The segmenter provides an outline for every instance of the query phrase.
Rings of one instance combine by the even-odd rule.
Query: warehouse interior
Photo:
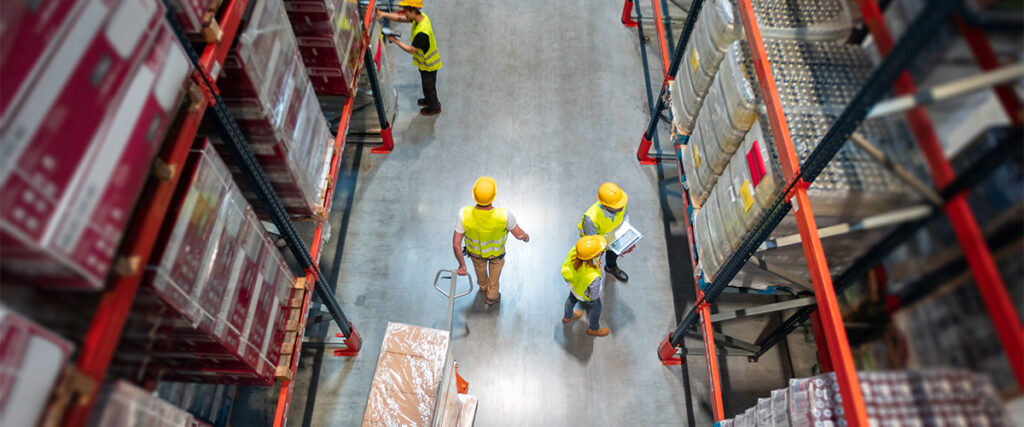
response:
[[[1024,157],[1021,134],[1024,117],[1024,8],[1016,1],[826,0],[658,0],[467,3],[427,0],[60,0],[38,7],[7,0],[0,32],[0,158],[0,426],[363,426],[638,425],[746,426],[1019,425],[1024,421]],[[478,287],[472,243],[481,236],[463,216],[487,207],[477,195],[480,177],[494,178],[494,207],[507,209],[529,241],[503,225],[499,302]],[[599,225],[598,297],[576,290],[568,272],[581,257],[586,220]],[[609,181],[629,197],[624,224],[602,230],[588,206],[618,219],[603,195]],[[605,267],[621,231],[631,226],[643,236],[617,257],[628,281]],[[454,274],[453,235],[464,240],[469,276]],[[437,112],[422,103],[428,73],[436,73]],[[565,318],[566,295],[584,302],[580,319]],[[431,69],[422,39],[434,44],[443,67]]]

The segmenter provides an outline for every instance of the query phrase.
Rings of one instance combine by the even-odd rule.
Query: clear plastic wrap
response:
[[[693,230],[698,259],[698,268],[703,272],[705,281],[710,282],[716,277],[717,265],[714,252],[711,247],[711,240],[709,234],[709,227],[707,215],[707,207],[705,207],[695,213],[693,217]]]
[[[717,277],[718,270],[722,267],[727,259],[732,253],[729,239],[724,232],[723,219],[719,198],[713,189],[703,210],[707,212],[709,247],[713,258],[710,264],[713,268],[714,276]]]
[[[734,41],[743,37],[734,3],[726,0],[716,0],[707,3],[700,13],[689,42],[684,52],[684,60],[674,80],[682,82],[679,92],[683,95],[674,108],[686,113],[676,117],[677,126],[685,132],[691,131],[709,88],[729,45]]]
[[[371,386],[362,426],[396,425],[409,426],[433,426],[441,388],[449,359],[450,332],[398,323],[389,322],[386,331]]]
[[[219,382],[266,385],[272,383],[279,356],[284,326],[282,322],[295,280],[282,257],[210,144],[201,149],[193,152],[183,172],[188,179],[175,204],[179,209],[168,216],[155,257],[159,262],[146,267],[146,280],[149,284],[134,307],[124,334],[127,344],[122,360],[129,370],[158,370],[164,379],[200,382]],[[136,367],[133,361],[153,360]]]
[[[685,184],[690,194],[691,201],[694,209],[699,209],[701,205],[694,200],[696,194],[706,194],[707,190],[703,187],[698,175],[696,162],[700,155],[697,151],[698,147],[692,136],[690,141],[683,150],[681,161],[685,180]]]
[[[0,425],[9,426],[33,426],[37,425],[49,401],[52,389],[63,374],[67,362],[73,350],[71,343],[28,319],[0,305]]]
[[[324,154],[331,149],[328,127],[318,103],[283,4],[280,0],[268,0],[255,6],[225,64],[225,77],[221,88],[225,100],[239,124],[272,186],[288,212],[297,216],[317,216],[323,213],[324,182],[330,159]],[[309,16],[327,16],[338,7],[350,11],[351,6],[332,5],[330,9],[322,2],[313,2],[323,9],[319,15],[308,11]],[[257,197],[246,180],[238,179],[247,197],[253,200]],[[334,31],[334,27],[325,27],[311,24],[310,28]],[[230,164],[235,163],[225,150],[221,150]],[[232,167],[235,176],[240,176],[240,169]],[[293,6],[312,2],[289,2]]]
[[[152,427],[192,427],[198,424],[191,414],[157,397],[153,394],[124,380],[116,380],[115,382],[106,384],[101,390],[98,398],[97,407],[92,414],[89,425],[95,427],[145,426]]]
[[[744,198],[739,194],[739,190],[732,185],[733,179],[731,174],[732,166],[720,178],[714,191],[719,200],[720,217],[724,241],[722,246],[729,249],[726,253],[730,254],[739,248],[740,244],[747,233],[747,229],[744,225],[742,217],[744,205]]]
[[[318,94],[350,96],[355,88],[355,72],[362,63],[363,58],[358,55],[358,46],[361,41],[362,27],[358,12],[358,4],[353,0],[285,0],[284,4],[301,53],[302,60],[306,67],[312,83]]]
[[[690,135],[693,129],[693,124],[697,114],[692,113],[687,105],[694,100],[695,96],[692,92],[692,88],[687,74],[681,72],[679,77],[673,80],[669,86],[671,102],[670,106],[673,119],[673,123],[678,133],[685,135]]]

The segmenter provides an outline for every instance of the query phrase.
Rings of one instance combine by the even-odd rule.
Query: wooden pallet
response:
[[[64,416],[71,404],[80,405],[85,404],[88,398],[93,392],[97,385],[91,378],[83,374],[72,366],[67,366],[61,376],[60,380],[54,388],[51,395],[50,400],[39,425],[43,427],[55,427],[61,425]]]
[[[291,369],[293,358],[298,356],[294,351],[298,341],[301,337],[299,329],[303,314],[303,307],[308,289],[306,278],[297,278],[293,286],[294,291],[289,306],[289,311],[285,327],[286,332],[285,337],[281,345],[280,357],[275,374],[275,378],[281,381],[294,379],[294,373]]]
[[[218,43],[222,40],[223,32],[216,18],[223,0],[213,0],[203,18],[203,26],[198,34],[190,34],[189,39],[195,42]]]

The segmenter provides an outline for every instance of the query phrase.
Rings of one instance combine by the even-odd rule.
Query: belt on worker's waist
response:
[[[471,253],[465,248],[467,247],[463,247],[463,254],[472,258],[476,259],[492,261],[493,260],[500,260],[504,258],[506,254],[507,253],[501,253],[503,254],[493,257],[491,257],[487,258],[478,256]]]

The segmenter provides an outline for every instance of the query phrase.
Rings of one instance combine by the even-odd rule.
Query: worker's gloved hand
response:
[[[456,270],[457,275],[462,276],[463,276],[467,275],[467,271],[465,266],[461,266]]]

